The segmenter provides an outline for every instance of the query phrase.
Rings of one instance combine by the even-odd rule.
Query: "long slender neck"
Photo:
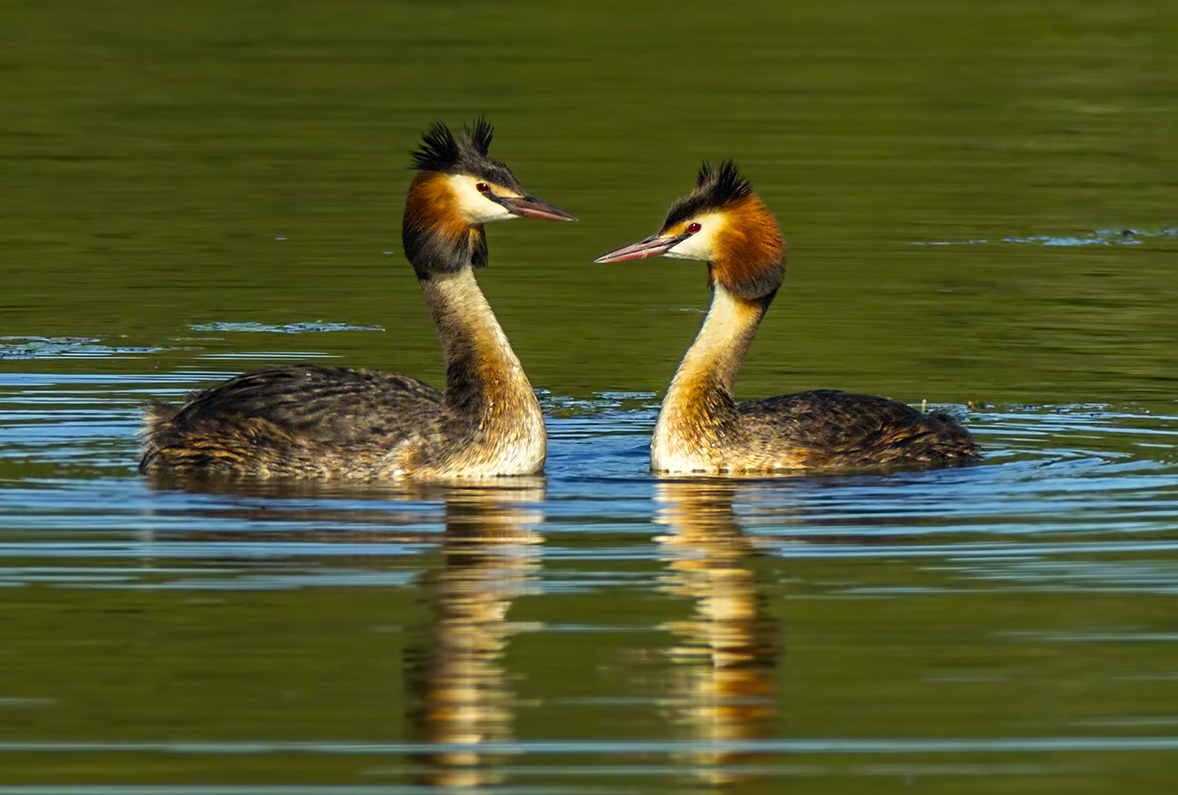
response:
[[[441,337],[447,362],[446,407],[460,414],[483,419],[526,412],[539,418],[539,407],[531,385],[471,270],[468,266],[453,273],[433,274],[419,282]]]
[[[731,296],[721,285],[716,284],[711,305],[699,332],[683,359],[672,382],[671,390],[683,389],[702,379],[719,389],[731,394],[735,379],[751,345],[768,303],[760,304]]]
[[[732,389],[736,377],[755,335],[760,322],[772,299],[772,295],[755,301],[733,297],[722,285],[716,284],[711,306],[700,330],[677,370],[663,402],[652,444],[652,458],[656,469],[674,468],[668,459],[685,457],[706,457],[722,448],[726,435],[735,427],[736,415]]]

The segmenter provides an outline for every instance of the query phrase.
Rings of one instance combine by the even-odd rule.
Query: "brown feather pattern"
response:
[[[421,169],[409,189],[402,238],[445,347],[449,366],[445,393],[407,376],[356,369],[310,365],[280,367],[240,375],[210,389],[189,395],[181,406],[155,402],[146,407],[141,471],[165,478],[175,475],[385,479],[411,476],[420,479],[476,478],[540,473],[545,459],[545,430],[535,393],[470,270],[486,262],[487,248],[483,226],[466,222],[458,211],[449,174],[489,175],[515,185],[508,168],[485,157],[491,138],[490,126],[480,120],[458,140],[441,124],[431,129],[413,158]]]
[[[704,163],[695,191],[673,204],[663,230],[681,233],[696,218],[720,217],[721,225],[708,266],[714,301],[698,335],[682,361],[663,402],[652,443],[652,468],[657,472],[714,474],[757,473],[798,470],[836,470],[888,467],[950,466],[978,462],[981,454],[971,434],[951,416],[942,412],[923,413],[896,400],[835,390],[815,390],[738,403],[733,398],[733,384],[760,323],[784,280],[786,247],[777,222],[730,161],[717,170]]]

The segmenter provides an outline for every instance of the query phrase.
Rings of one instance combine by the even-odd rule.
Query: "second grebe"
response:
[[[694,191],[673,204],[659,233],[596,259],[599,264],[659,256],[707,262],[713,301],[702,327],[679,367],[662,404],[652,441],[651,466],[655,472],[675,474],[723,474],[815,469],[843,469],[882,466],[946,466],[979,460],[979,452],[970,434],[949,415],[939,412],[926,414],[895,400],[834,390],[818,390],[734,403],[732,386],[759,325],[784,280],[785,246],[778,224],[731,161],[716,169],[704,162]]]
[[[339,367],[300,365],[248,373],[189,397],[183,405],[154,403],[146,408],[145,451],[139,467],[143,473],[213,473],[256,476],[449,479],[524,475],[541,473],[546,455],[545,427],[535,393],[471,271],[487,264],[488,250],[483,224],[520,217],[548,220],[575,220],[569,213],[526,194],[508,167],[488,157],[493,129],[482,118],[456,138],[444,124],[434,124],[412,156],[418,172],[409,189],[403,224],[403,245],[441,336],[448,366],[444,393],[407,376]]]

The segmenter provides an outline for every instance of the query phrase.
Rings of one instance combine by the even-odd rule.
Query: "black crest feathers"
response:
[[[493,128],[485,118],[480,117],[471,124],[464,127],[460,138],[455,136],[445,124],[438,122],[433,124],[423,137],[422,145],[410,153],[415,168],[427,171],[455,172],[477,160],[487,158],[493,135]]]
[[[733,160],[725,160],[717,170],[707,160],[702,164],[697,177],[697,191],[705,194],[709,202],[719,206],[748,197],[753,193],[752,185],[741,175]]]
[[[718,209],[753,195],[752,186],[740,173],[736,165],[731,160],[722,162],[718,169],[713,167],[711,163],[706,161],[701,165],[697,178],[696,187],[690,194],[678,200],[671,206],[664,224],[665,229],[705,211]]]
[[[487,156],[493,137],[493,128],[485,118],[479,117],[469,126],[464,129],[465,135],[471,146],[473,146],[477,152],[483,156]]]

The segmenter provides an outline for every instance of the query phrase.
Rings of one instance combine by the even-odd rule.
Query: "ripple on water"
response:
[[[408,484],[153,484],[135,475],[137,406],[147,394],[180,393],[222,374],[204,372],[88,377],[8,373],[0,383],[0,588],[25,628],[65,615],[47,638],[8,632],[0,641],[9,662],[64,646],[84,667],[50,652],[29,683],[0,691],[0,714],[72,715],[69,739],[28,742],[0,735],[0,759],[100,759],[113,770],[164,760],[202,760],[220,770],[226,760],[356,758],[365,775],[393,777],[430,766],[426,759],[467,758],[517,784],[546,774],[571,781],[562,791],[602,791],[601,776],[692,776],[711,781],[752,777],[1040,777],[1055,781],[1178,750],[1167,714],[1151,710],[1173,686],[1173,631],[1162,621],[1178,588],[1178,417],[1125,406],[991,407],[970,411],[969,424],[989,452],[984,464],[960,469],[740,480],[655,480],[645,469],[658,400],[652,394],[611,394],[589,401],[542,394],[551,443],[546,478],[468,489]],[[72,705],[89,703],[85,682],[159,693],[192,678],[211,683],[199,700],[217,703],[218,693],[246,693],[263,707],[235,715],[234,741],[221,732],[222,718],[181,700],[120,708],[119,719],[91,727]],[[327,730],[277,736],[272,714],[289,726],[338,714],[363,742],[338,741]],[[155,709],[178,716],[188,742],[138,741],[160,720]],[[310,706],[319,691],[337,693],[371,673],[380,681],[326,706]],[[207,653],[219,661],[212,667],[185,661]],[[146,662],[127,672],[127,648]]]
[[[285,324],[264,324],[256,322],[214,322],[190,325],[191,330],[199,332],[264,333],[299,334],[362,331],[385,331],[382,326],[358,326],[339,322],[317,321],[305,321]]]
[[[164,350],[158,347],[115,346],[104,344],[95,338],[73,337],[32,337],[0,336],[0,360],[9,359],[38,359],[57,358],[72,359],[95,358],[111,359],[136,357]]]
[[[1149,240],[1159,238],[1170,238],[1178,236],[1178,228],[1143,229],[1120,228],[1116,229],[1097,229],[1087,234],[1075,236],[1066,236],[1040,235],[1002,238],[998,240],[975,239],[952,241],[914,241],[912,245],[933,246],[982,245],[993,243],[1021,244],[1054,247],[1100,246],[1123,245],[1138,245]]]

